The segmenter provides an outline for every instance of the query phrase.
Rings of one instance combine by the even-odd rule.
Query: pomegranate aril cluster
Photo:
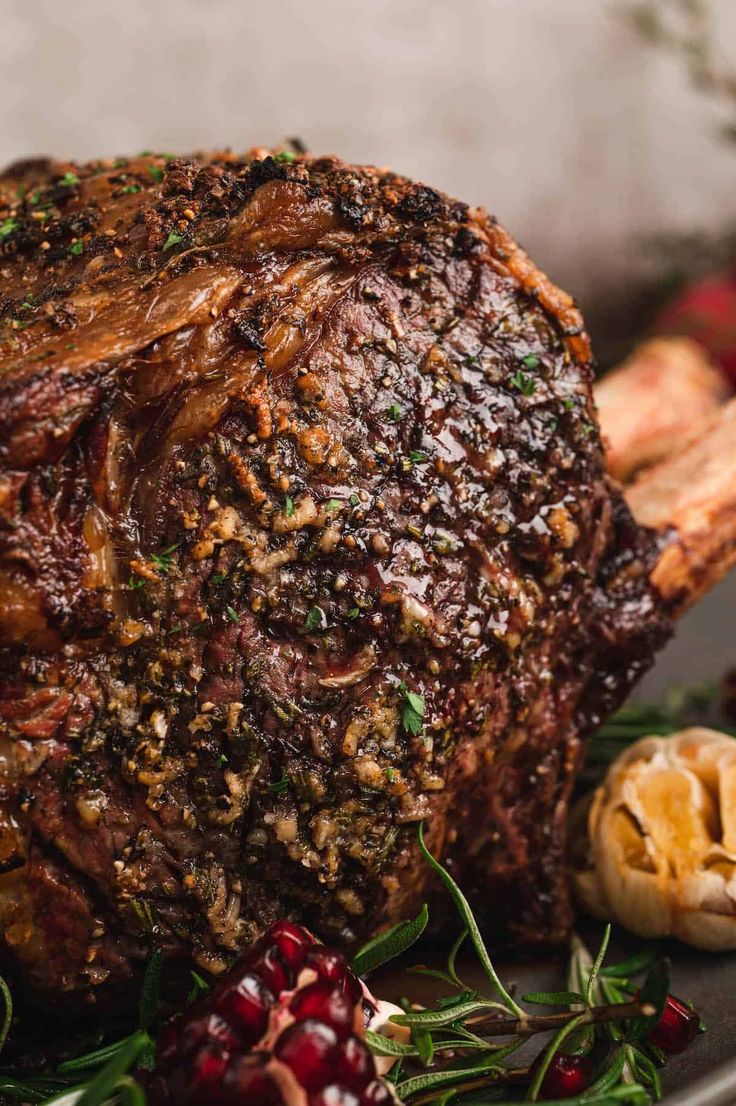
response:
[[[391,1106],[395,1098],[380,1077],[375,1060],[364,1042],[365,1029],[379,1007],[339,952],[319,944],[307,930],[285,921],[272,925],[252,950],[244,955],[233,970],[200,1003],[170,1022],[160,1040],[150,1098],[155,1103],[175,1103],[179,1106],[313,1106]]]

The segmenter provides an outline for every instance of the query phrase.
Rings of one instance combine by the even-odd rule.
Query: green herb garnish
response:
[[[402,716],[402,725],[407,732],[416,735],[422,734],[423,729],[423,720],[425,712],[425,702],[423,697],[409,690],[405,682],[401,681],[398,688],[403,697]]]
[[[535,379],[518,369],[510,379],[511,384],[519,390],[523,396],[529,397],[534,394],[536,387]]]
[[[292,517],[294,513],[294,502],[292,497],[287,495],[285,498],[285,504],[284,509],[286,517]]]
[[[322,608],[318,606],[312,606],[306,614],[305,625],[307,630],[313,632],[326,627],[326,617]]]
[[[289,780],[283,767],[281,770],[281,775],[279,779],[268,784],[268,790],[275,794],[283,794],[288,788]]]
[[[71,244],[69,248],[69,253],[73,255],[78,256],[82,254],[84,249],[83,243],[80,240]]]
[[[160,553],[155,553],[151,555],[150,559],[157,571],[163,574],[167,574],[171,568],[172,562],[172,555],[180,546],[182,542],[176,542],[168,547]]]
[[[74,187],[79,184],[80,178],[74,173],[68,170],[59,180],[59,185],[67,187]]]
[[[0,223],[0,241],[2,241],[19,228],[20,224],[17,220],[11,217],[9,217]]]
[[[226,611],[229,619],[233,622],[238,622],[239,618],[238,614],[231,605],[226,606]]]
[[[163,251],[165,252],[182,242],[184,240],[184,236],[173,231],[172,230],[169,234],[163,247]]]

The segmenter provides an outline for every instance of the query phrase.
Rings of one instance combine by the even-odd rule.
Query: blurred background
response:
[[[736,0],[301,0],[3,0],[0,63],[5,91],[0,101],[0,155],[4,161],[42,153],[82,159],[154,149],[170,151],[274,144],[297,134],[311,150],[389,166],[495,213],[544,268],[581,301],[602,365],[613,364],[646,330],[658,306],[685,282],[728,269],[736,250]],[[644,690],[656,694],[671,681],[713,678],[736,656],[731,644],[736,582],[727,581],[690,617]]]

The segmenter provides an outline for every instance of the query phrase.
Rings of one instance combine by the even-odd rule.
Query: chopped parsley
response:
[[[307,613],[305,623],[306,629],[311,632],[316,631],[326,626],[326,617],[324,612],[320,606],[313,606]]]
[[[214,573],[211,577],[211,582],[215,584],[219,584],[223,582],[227,577],[227,573]]]
[[[67,171],[60,179],[58,183],[62,186],[67,187],[74,187],[79,184],[79,178],[75,173]]]
[[[172,563],[172,555],[179,547],[181,543],[177,542],[168,547],[160,553],[156,553],[152,554],[150,559],[158,571],[163,574],[168,573]]]
[[[517,388],[524,396],[528,397],[534,394],[536,388],[536,384],[533,378],[519,370],[511,377],[511,384]]]
[[[232,606],[228,605],[226,608],[227,615],[232,622],[238,622],[239,616],[235,610]]]
[[[123,187],[120,191],[124,194],[135,194],[141,191],[141,186],[135,184],[131,184]]]
[[[429,459],[428,455],[426,452],[419,450],[411,450],[409,454],[409,460],[414,464],[419,464],[426,463]]]
[[[353,619],[359,617],[360,613],[360,608],[356,606],[350,609],[346,613],[348,618]]]
[[[393,402],[388,409],[388,416],[390,420],[396,423],[400,421],[402,417],[402,413],[397,403]]]
[[[83,243],[81,241],[77,241],[72,244],[69,248],[69,253],[73,255],[78,256],[82,254],[84,249]]]
[[[357,507],[359,504],[359,497],[355,494],[351,494],[350,499],[349,497],[349,502],[352,507]]]
[[[158,182],[162,180],[163,176],[163,171],[160,167],[148,165],[147,169],[154,181]]]
[[[389,783],[393,782],[396,774],[394,769],[391,767],[387,767],[385,770],[386,777]]]
[[[575,408],[575,403],[573,399],[568,397],[564,400],[563,405],[566,411],[571,411]]]
[[[336,498],[331,498],[326,502],[325,509],[328,511],[332,511],[336,510],[342,506],[342,501]]]
[[[142,578],[136,578],[131,575],[128,581],[128,588],[132,590],[137,590],[145,587],[146,580]]]
[[[173,231],[169,233],[169,234],[163,247],[164,252],[169,250],[174,246],[182,242],[184,236]]]
[[[405,730],[411,734],[418,735],[422,733],[425,710],[425,702],[423,697],[408,689],[405,681],[401,681],[399,689],[403,697],[402,714],[402,723]]]
[[[218,761],[219,765],[222,767],[229,763],[227,755],[226,756],[224,753],[219,756]]]
[[[16,219],[9,217],[4,220],[0,225],[0,241],[4,240],[18,228],[20,224]]]
[[[294,505],[293,498],[287,495],[285,498],[284,512],[287,517],[292,517],[294,513]]]
[[[287,790],[289,781],[283,767],[281,770],[281,775],[279,779],[268,784],[268,790],[275,794],[282,794]]]
[[[539,359],[536,355],[530,354],[525,356],[522,360],[522,364],[528,369],[534,369],[538,367],[540,363]]]
[[[295,161],[296,156],[293,152],[289,151],[282,151],[273,156],[275,161],[280,162],[291,164]]]

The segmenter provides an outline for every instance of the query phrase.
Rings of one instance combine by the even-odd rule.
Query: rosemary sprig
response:
[[[425,1010],[405,1001],[404,1012],[389,1019],[409,1031],[410,1040],[398,1040],[367,1030],[366,1043],[375,1055],[396,1060],[388,1077],[398,1101],[409,1106],[463,1106],[479,1106],[486,1091],[495,1098],[507,1086],[526,1089],[526,1101],[535,1102],[542,1092],[546,1073],[561,1051],[587,1054],[596,1067],[593,1082],[580,1095],[563,1100],[566,1106],[647,1106],[662,1094],[658,1069],[663,1057],[645,1039],[662,1013],[669,986],[668,963],[645,951],[614,965],[604,964],[610,931],[607,927],[597,955],[593,957],[578,936],[573,938],[567,991],[529,992],[522,1001],[533,1005],[563,1007],[549,1013],[532,1013],[513,998],[496,971],[468,901],[443,865],[428,852],[421,825],[418,834],[419,848],[455,903],[463,928],[450,950],[446,971],[416,968],[457,990]],[[162,952],[155,952],[145,970],[136,1029],[119,1040],[100,1044],[93,1050],[64,1062],[51,1074],[24,1076],[0,1075],[0,1096],[36,1106],[145,1106],[145,1092],[133,1074],[137,1068],[153,1067],[156,1027],[160,1012]],[[364,974],[406,951],[424,932],[429,918],[426,905],[417,916],[374,938],[356,954],[352,967]],[[456,962],[459,949],[467,938],[493,990],[487,996],[472,989],[461,979]],[[505,1063],[530,1037],[540,1033],[553,1034],[531,1070]],[[0,1048],[12,1019],[12,997],[0,979],[5,1011],[0,1036]],[[196,992],[207,988],[207,982],[193,974]]]
[[[384,963],[400,955],[416,942],[425,930],[428,920],[428,909],[425,903],[418,916],[410,922],[402,922],[374,938],[362,947],[351,963],[352,971],[361,976],[366,975]]]

